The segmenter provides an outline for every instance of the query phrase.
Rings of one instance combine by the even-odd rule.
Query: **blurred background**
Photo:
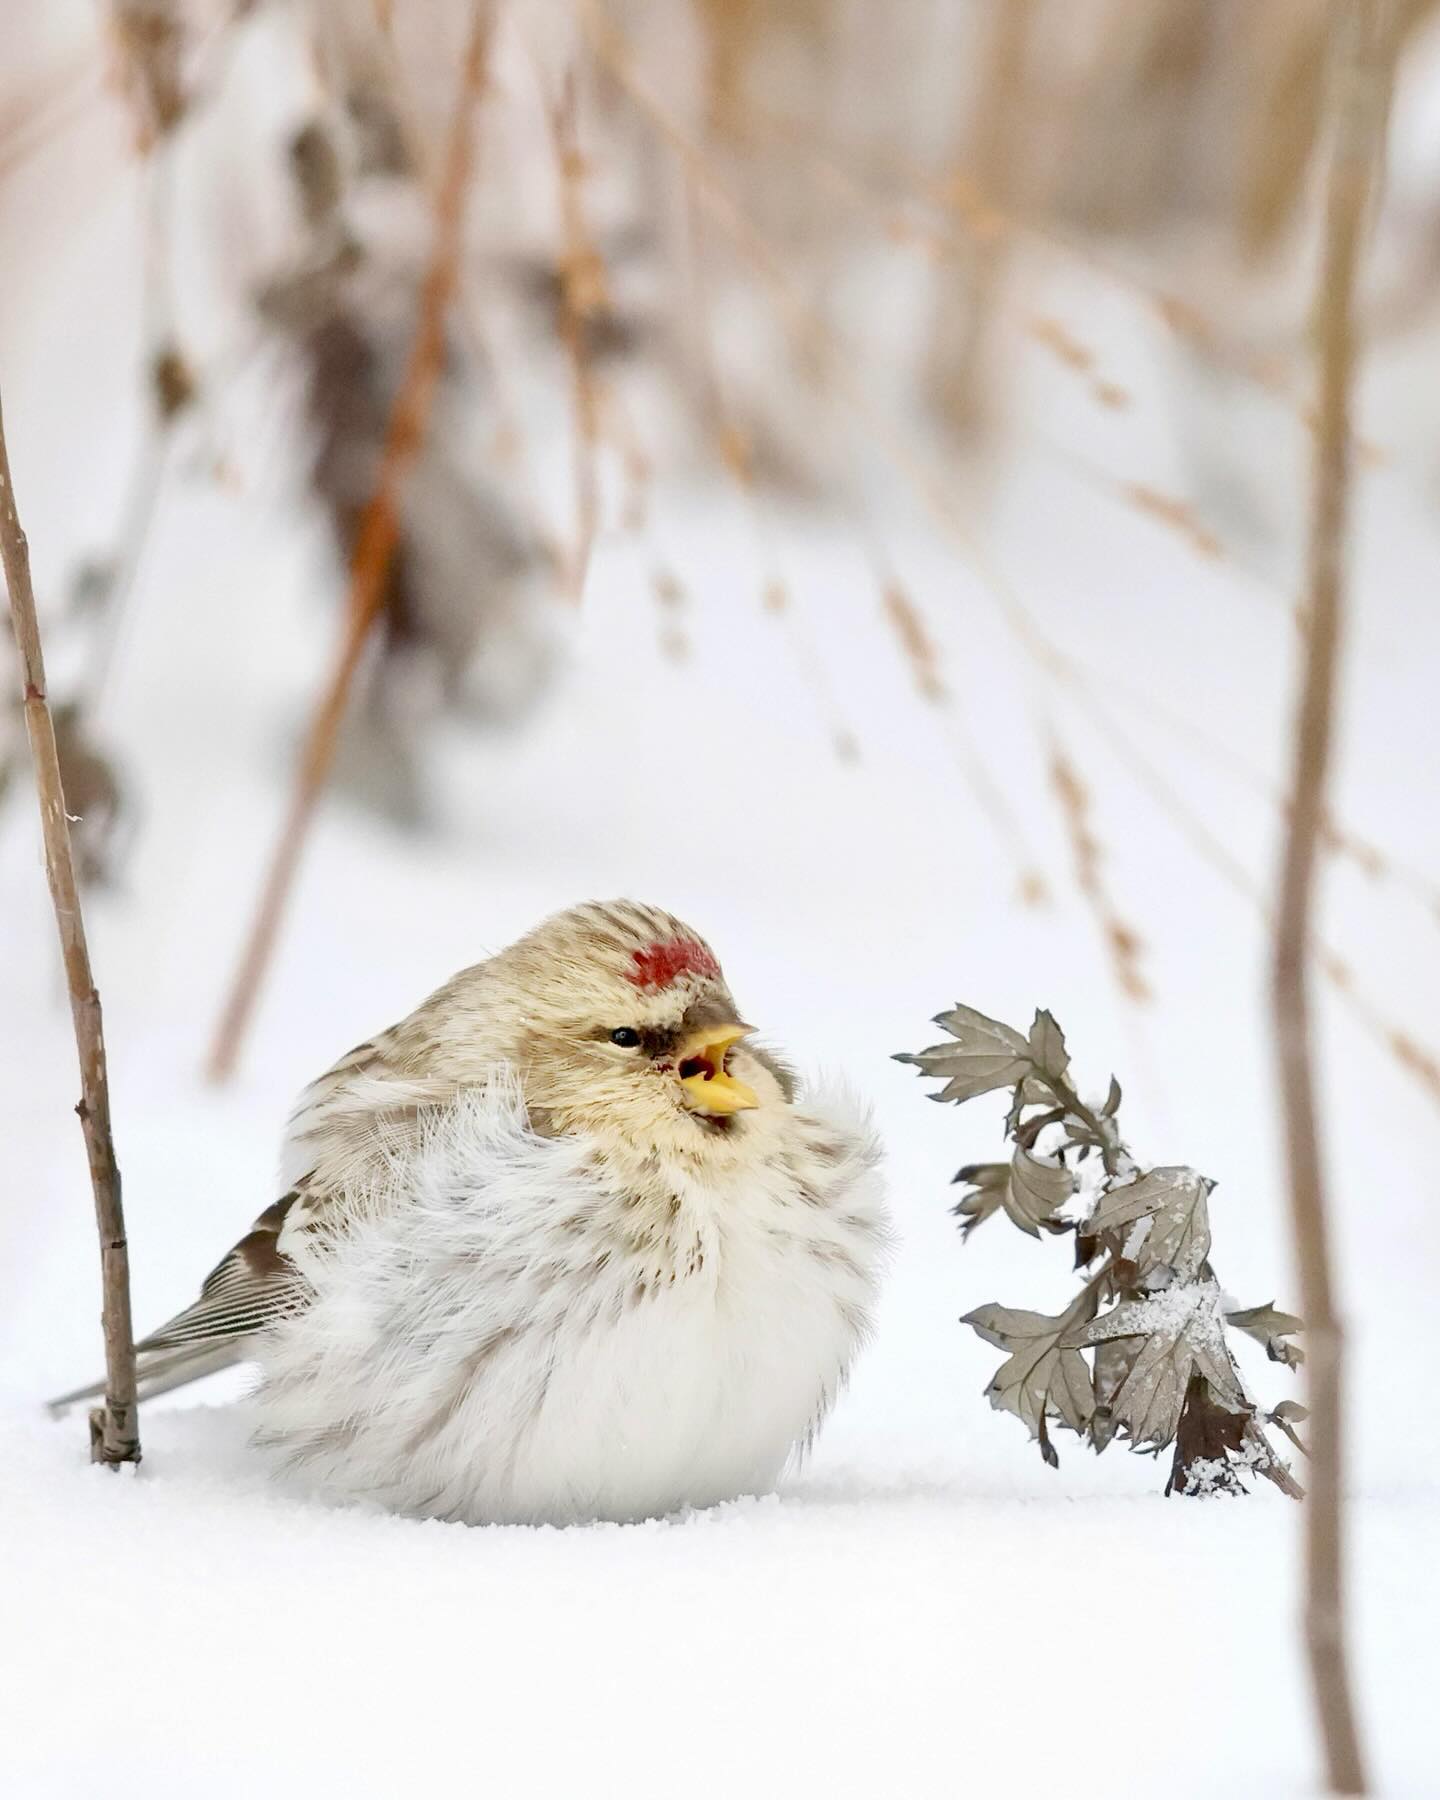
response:
[[[805,1067],[842,1076],[872,1103],[886,1141],[901,1244],[882,1331],[798,1492],[859,1501],[915,1484],[1006,1498],[1154,1491],[1151,1463],[1067,1449],[1059,1478],[980,1396],[995,1356],[954,1319],[983,1300],[1046,1308],[1069,1291],[1064,1263],[993,1223],[962,1252],[947,1210],[952,1171],[998,1151],[1001,1102],[937,1109],[888,1054],[933,1041],[932,1013],[958,1000],[1024,1027],[1037,1004],[1057,1013],[1088,1088],[1118,1073],[1137,1153],[1214,1175],[1215,1265],[1242,1304],[1295,1304],[1267,1011],[1268,928],[1284,806],[1312,430],[1309,341],[1329,76],[1322,0],[412,0],[0,0],[0,391],[40,604],[108,1038],[139,1327],[168,1315],[264,1203],[290,1098],[328,1060],[557,906],[625,892],[672,908],[712,940],[745,1012]],[[1354,1481],[1397,1506],[1433,1501],[1438,1457],[1414,1381],[1438,1347],[1440,1048],[1440,608],[1440,3],[1397,4],[1387,174],[1367,253],[1353,577],[1319,959],[1323,1088],[1342,1300],[1355,1328]],[[0,730],[0,1389],[20,1409],[95,1372],[98,1283],[68,1027],[9,642]],[[215,1445],[167,1412],[151,1425],[152,1462],[203,1469]],[[1360,1586],[1362,1634],[1401,1605],[1403,1572],[1382,1558]],[[1291,1377],[1258,1364],[1273,1403]]]

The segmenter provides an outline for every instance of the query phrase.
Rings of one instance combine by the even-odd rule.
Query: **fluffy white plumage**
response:
[[[873,1133],[853,1102],[802,1100],[785,1065],[752,1040],[709,947],[672,915],[630,901],[574,907],[447,983],[405,1019],[347,1053],[305,1091],[291,1120],[281,1167],[286,1190],[207,1277],[198,1300],[139,1345],[142,1398],[244,1357],[261,1363],[257,1436],[286,1470],[331,1497],[370,1500],[404,1513],[473,1522],[631,1520],[767,1489],[818,1428],[869,1328],[887,1241]]]
[[[342,1238],[322,1252],[295,1255],[316,1290],[311,1304],[271,1332],[262,1350],[266,1379],[257,1399],[262,1439],[325,1494],[369,1497],[396,1511],[472,1522],[628,1520],[768,1490],[821,1421],[867,1328],[878,1275],[875,1252],[884,1231],[874,1141],[861,1122],[826,1105],[795,1112],[789,1123],[828,1147],[827,1182],[817,1195],[777,1158],[741,1186],[712,1186],[701,1176],[682,1177],[664,1209],[643,1206],[608,1177],[594,1143],[582,1137],[541,1138],[528,1130],[520,1090],[512,1079],[472,1091],[429,1123],[416,1146],[394,1156],[374,1191],[357,1199]]]

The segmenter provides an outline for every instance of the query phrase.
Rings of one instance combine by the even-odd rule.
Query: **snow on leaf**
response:
[[[1054,1080],[1063,1080],[1069,1067],[1069,1057],[1062,1028],[1047,1009],[1038,1009],[1035,1015],[1028,1037],[1030,1053],[1037,1069]]]
[[[1238,1466],[1245,1463],[1251,1413],[1218,1403],[1206,1379],[1198,1373],[1190,1377],[1177,1427],[1173,1466],[1164,1492],[1168,1495],[1177,1489],[1186,1495],[1236,1494],[1245,1492]]]
[[[1093,1393],[1088,1367],[1079,1352],[1060,1341],[1076,1324],[1075,1308],[1055,1317],[991,1304],[976,1309],[961,1320],[1009,1354],[985,1390],[994,1408],[1010,1411],[1025,1421],[1034,1437],[1041,1438],[1041,1422],[1047,1412],[1078,1432],[1083,1430],[1093,1410]]]
[[[1109,1415],[1115,1428],[1125,1428],[1134,1446],[1164,1447],[1174,1439],[1193,1375],[1204,1375],[1216,1403],[1232,1411],[1251,1410],[1225,1347],[1218,1305],[1219,1286],[1212,1281],[1176,1285],[1154,1295],[1125,1301],[1068,1335],[1066,1346],[1086,1347],[1120,1339],[1140,1341],[1131,1366],[1109,1403]]]
[[[951,1011],[937,1015],[935,1021],[956,1041],[932,1046],[916,1054],[902,1053],[894,1059],[918,1067],[923,1075],[945,1079],[946,1085],[933,1099],[960,1102],[983,1093],[1018,1084],[1033,1067],[1027,1043],[1014,1029],[958,1003]]]
[[[1189,1167],[1163,1167],[1150,1170],[1135,1181],[1111,1188],[1102,1195],[1087,1225],[1091,1234],[1120,1230],[1142,1219],[1150,1219],[1151,1227],[1135,1248],[1135,1267],[1142,1273],[1163,1264],[1173,1269],[1182,1283],[1194,1279],[1212,1246],[1207,1207],[1212,1184]]]
[[[1303,1319],[1278,1310],[1272,1302],[1258,1307],[1227,1312],[1225,1316],[1228,1323],[1263,1344],[1270,1360],[1283,1363],[1292,1369],[1304,1362],[1304,1352],[1297,1346],[1283,1341],[1304,1329]]]

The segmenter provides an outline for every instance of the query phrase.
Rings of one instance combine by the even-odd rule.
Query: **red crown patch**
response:
[[[626,975],[627,981],[642,989],[663,989],[684,975],[691,974],[710,979],[720,979],[721,973],[717,960],[704,945],[692,939],[678,938],[656,942],[632,953],[635,971]]]

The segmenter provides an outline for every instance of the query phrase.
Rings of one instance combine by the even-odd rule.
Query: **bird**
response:
[[[456,975],[398,1024],[355,1047],[302,1092],[285,1134],[280,1195],[206,1278],[199,1299],[137,1346],[142,1399],[241,1360],[260,1364],[253,1439],[282,1473],[323,1498],[466,1524],[575,1524],[663,1517],[769,1491],[806,1453],[871,1331],[891,1238],[874,1128],[853,1098],[803,1092],[792,1070],[743,1023],[714,952],[695,931],[661,908],[620,900],[584,903],[550,917],[505,949]]]

